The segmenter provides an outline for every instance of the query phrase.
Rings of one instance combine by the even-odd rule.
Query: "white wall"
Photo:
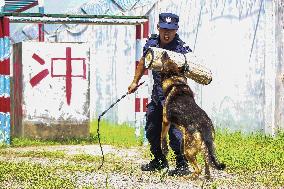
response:
[[[88,27],[80,26],[83,30],[79,31],[78,27],[75,34],[67,30],[63,31],[58,34],[58,41],[87,41],[91,44],[90,77],[90,105],[91,119],[97,119],[99,115],[120,97],[127,92],[127,88],[131,81],[132,81],[135,67],[135,26],[111,26],[90,26]],[[134,118],[135,114],[134,109],[134,95],[129,95],[121,101],[108,112],[103,118],[119,123],[126,122],[134,123]],[[80,34],[76,32],[80,32]]]
[[[180,15],[180,26],[179,33],[181,37],[192,49],[199,57],[203,58],[205,63],[213,71],[213,82],[208,86],[201,86],[191,81],[190,84],[197,96],[197,101],[213,120],[216,126],[230,130],[240,130],[248,132],[255,131],[274,133],[276,128],[274,124],[275,102],[275,88],[277,56],[277,51],[275,38],[276,12],[276,4],[269,0],[239,0],[227,1],[223,0],[215,1],[209,1],[185,0],[181,1],[165,0],[160,0],[152,9],[149,15],[151,24],[150,31],[156,33],[156,24],[158,21],[158,14],[161,12],[171,12]],[[132,13],[135,14],[145,12],[143,8]]]
[[[49,43],[27,42],[22,42],[22,54],[18,58],[22,57],[22,64],[23,100],[22,104],[23,114],[23,121],[42,122],[47,124],[59,121],[69,121],[79,123],[81,123],[89,120],[89,83],[88,79],[89,75],[89,51],[90,49],[88,44],[68,43]],[[81,60],[71,60],[72,71],[71,72],[71,86],[66,83],[66,60],[54,60],[53,65],[52,64],[52,58],[66,58],[66,48],[71,47],[71,58],[84,58]],[[32,82],[36,76],[46,69],[47,74],[36,82]],[[67,86],[70,86],[70,92],[68,97]],[[85,68],[86,72],[84,72],[83,64],[85,64]],[[39,58],[33,58],[36,54]],[[54,77],[54,76],[64,75],[59,77]],[[71,100],[66,100],[69,96]],[[81,77],[72,77],[76,75]]]
[[[196,94],[197,101],[213,120],[217,127],[230,130],[239,130],[247,132],[256,131],[264,132],[273,134],[281,124],[279,112],[283,112],[283,106],[279,106],[283,99],[279,92],[283,91],[283,87],[279,79],[281,72],[281,56],[282,51],[279,45],[279,28],[277,29],[279,21],[277,9],[279,3],[271,0],[210,0],[206,1],[192,0],[160,0],[154,6],[150,5],[137,8],[127,14],[132,15],[143,15],[148,13],[150,22],[150,33],[157,33],[156,27],[159,12],[173,12],[180,16],[180,28],[178,32],[183,40],[193,49],[197,56],[203,58],[205,63],[213,72],[213,82],[207,86],[201,86],[191,81],[190,85]],[[93,112],[101,112],[125,92],[134,74],[133,65],[135,61],[135,31],[133,26],[92,26],[80,35],[71,33],[67,31],[58,34],[58,41],[74,40],[85,41],[91,41],[94,60],[91,61],[91,70],[95,70],[91,75],[91,95],[91,107]],[[133,118],[133,96],[129,96],[110,112],[107,117],[115,121],[123,121],[132,122]]]

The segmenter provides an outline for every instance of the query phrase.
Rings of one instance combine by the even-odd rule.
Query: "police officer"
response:
[[[162,169],[168,167],[168,162],[165,156],[162,152],[160,144],[160,139],[162,124],[162,107],[165,100],[161,85],[161,77],[159,71],[152,71],[154,83],[151,98],[151,102],[147,105],[146,120],[146,136],[150,144],[150,150],[154,157],[155,158],[148,163],[141,166],[141,171],[153,171]],[[147,41],[143,49],[143,55],[136,69],[134,78],[132,82],[128,88],[128,92],[132,93],[136,91],[138,83],[143,74],[145,70],[144,59],[146,52],[149,47],[157,47],[173,51],[184,54],[192,51],[191,50],[180,38],[178,34],[177,34],[179,18],[177,15],[170,13],[160,13],[159,16],[159,23],[157,24],[157,28],[159,32],[159,35],[153,34]],[[189,174],[188,165],[183,153],[180,148],[182,137],[181,132],[173,126],[171,126],[169,132],[170,145],[174,152],[176,156],[176,169],[169,171],[169,175],[176,175],[180,176]]]

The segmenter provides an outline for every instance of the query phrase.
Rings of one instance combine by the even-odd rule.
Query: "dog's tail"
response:
[[[213,126],[208,126],[210,127],[204,127],[202,130],[202,136],[205,146],[206,149],[209,162],[212,166],[218,170],[224,170],[226,166],[224,163],[219,163],[218,159],[217,158],[213,141],[214,140],[212,130],[213,132]]]

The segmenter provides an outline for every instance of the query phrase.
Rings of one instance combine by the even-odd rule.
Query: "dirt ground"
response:
[[[105,155],[113,155],[123,159],[129,165],[134,169],[128,170],[111,172],[97,171],[90,172],[80,171],[76,171],[76,180],[81,186],[86,184],[94,186],[97,188],[130,188],[165,189],[171,188],[174,189],[188,189],[211,188],[234,188],[238,189],[243,188],[267,188],[258,184],[252,183],[246,183],[239,179],[237,175],[229,174],[224,171],[211,170],[212,178],[210,181],[206,181],[202,175],[197,180],[192,180],[185,177],[173,177],[167,176],[166,170],[156,173],[142,172],[139,166],[143,163],[147,163],[150,159],[143,158],[143,152],[148,149],[144,147],[125,149],[127,148],[118,148],[108,145],[103,145],[103,151]],[[21,147],[4,149],[8,154],[34,152],[45,152],[60,151],[69,156],[80,155],[84,154],[85,155],[97,156],[101,157],[101,151],[99,145],[56,145],[57,146]],[[45,165],[67,164],[69,160],[57,158],[56,159],[43,157],[22,157],[4,156],[0,155],[0,160],[9,161],[14,161],[18,162],[20,161],[38,163]],[[110,163],[106,163],[102,166],[110,166]],[[175,168],[171,164],[170,169]],[[101,161],[100,157],[98,161]]]

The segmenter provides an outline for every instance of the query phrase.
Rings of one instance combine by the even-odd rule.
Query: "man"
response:
[[[156,71],[152,71],[154,82],[151,98],[151,102],[147,105],[146,120],[146,136],[150,144],[150,150],[154,157],[154,159],[147,164],[141,166],[141,171],[151,171],[160,170],[168,167],[168,162],[165,156],[162,152],[160,144],[160,140],[162,124],[162,107],[164,103],[165,98],[162,90],[161,83],[161,79],[160,72]],[[173,51],[184,54],[192,51],[188,46],[184,46],[185,44],[179,37],[177,33],[178,27],[179,18],[177,15],[170,13],[160,13],[159,16],[159,23],[157,24],[157,28],[159,32],[159,35],[152,35],[148,40],[143,49],[143,55],[136,69],[134,78],[132,82],[128,88],[128,92],[132,93],[136,91],[139,81],[143,74],[145,70],[144,59],[146,52],[149,47],[157,47]],[[176,156],[176,169],[169,171],[170,176],[176,175],[180,176],[189,174],[188,165],[183,153],[180,148],[181,143],[182,139],[182,135],[180,131],[173,126],[171,126],[169,132],[170,145],[174,152]]]

